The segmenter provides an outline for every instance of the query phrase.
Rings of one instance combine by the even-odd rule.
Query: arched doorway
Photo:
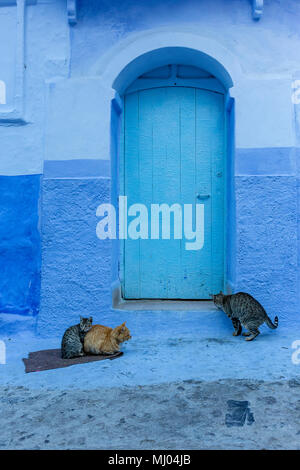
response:
[[[225,99],[226,91],[220,81],[210,73],[198,67],[184,64],[172,64],[156,68],[138,77],[125,91],[123,97],[123,122],[119,155],[120,193],[127,197],[127,207],[141,203],[147,208],[148,217],[147,236],[120,240],[120,275],[123,299],[208,299],[210,293],[223,289],[225,284],[225,204],[227,125]],[[170,234],[163,240],[163,210],[159,215],[160,226],[158,238],[152,238],[153,220],[152,206],[164,204],[171,208],[175,203],[179,212],[170,210]],[[191,206],[192,222],[190,229],[195,233],[194,244],[185,238],[185,221],[187,216],[186,206]],[[176,238],[175,218],[180,216],[181,208],[182,237]],[[203,215],[197,226],[197,216]]]

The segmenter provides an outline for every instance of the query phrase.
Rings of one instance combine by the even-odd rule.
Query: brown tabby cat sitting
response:
[[[84,350],[86,354],[113,354],[119,351],[121,343],[130,339],[131,337],[129,329],[125,326],[125,322],[113,329],[102,325],[96,325],[92,326],[91,330],[85,335],[84,342]]]

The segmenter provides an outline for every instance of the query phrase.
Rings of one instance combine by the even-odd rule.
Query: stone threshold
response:
[[[216,308],[211,300],[169,300],[151,299],[147,299],[127,300],[121,299],[118,303],[114,305],[113,310],[140,311],[142,310],[147,311],[160,311],[164,310],[173,311],[197,311],[210,312],[216,311]]]

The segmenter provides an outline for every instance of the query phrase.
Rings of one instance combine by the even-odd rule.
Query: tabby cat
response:
[[[242,326],[248,330],[248,332],[243,333],[243,336],[247,336],[246,340],[249,341],[253,340],[259,333],[258,327],[265,322],[270,329],[276,329],[278,325],[278,318],[276,315],[273,323],[260,303],[249,294],[241,292],[230,295],[225,295],[221,292],[216,295],[211,294],[215,305],[219,308],[223,310],[232,321],[234,329],[233,335],[236,336],[240,335],[242,330]]]
[[[85,353],[90,354],[113,354],[119,351],[121,343],[130,339],[131,339],[130,330],[125,326],[125,322],[113,329],[102,325],[94,325],[84,338],[84,349]]]
[[[69,327],[65,332],[62,339],[61,348],[61,355],[63,359],[68,359],[81,356],[84,356],[83,344],[86,333],[91,329],[93,320],[92,317],[84,318],[80,316],[80,323],[76,325]]]

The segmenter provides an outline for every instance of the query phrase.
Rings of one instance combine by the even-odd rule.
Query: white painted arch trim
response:
[[[120,94],[141,74],[170,62],[174,62],[197,66],[208,71],[221,81],[225,88],[228,89],[239,83],[242,73],[240,65],[236,57],[220,43],[209,37],[203,37],[194,30],[175,30],[168,28],[161,28],[132,34],[122,41],[120,41],[101,57],[95,64],[92,71],[93,75],[100,76],[107,86],[114,89]]]

